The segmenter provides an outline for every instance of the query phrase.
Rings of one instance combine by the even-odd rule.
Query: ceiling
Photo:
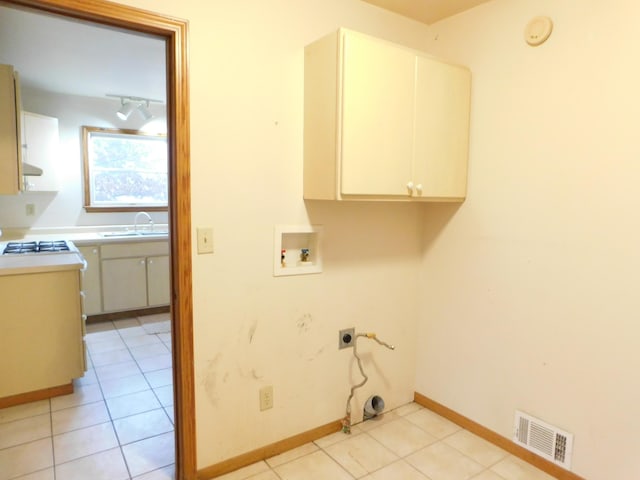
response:
[[[426,24],[430,24],[472,8],[491,0],[362,0],[366,2],[383,8]]]
[[[165,40],[160,38],[25,9],[13,8],[0,3],[0,63],[11,64],[19,71],[23,87],[33,88],[65,94],[102,98],[109,94],[146,98],[165,101],[166,93],[166,73]],[[370,3],[428,24],[474,7],[489,0],[363,0]]]
[[[140,97],[164,101],[166,96],[166,69],[165,42],[163,38],[150,36],[62,17],[0,5],[0,63],[12,65],[19,72],[22,86],[66,94],[103,98],[108,94]]]

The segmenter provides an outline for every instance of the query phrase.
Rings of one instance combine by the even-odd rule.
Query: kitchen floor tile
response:
[[[120,447],[109,450],[81,458],[55,466],[56,478],[67,480],[129,480],[129,475]]]
[[[82,386],[96,384],[98,383],[98,379],[92,366],[86,371],[82,377],[73,380],[74,387],[78,386]]]
[[[124,341],[129,348],[138,347],[158,343],[162,343],[160,339],[155,335],[144,334],[142,335],[132,336],[128,336],[124,337]]]
[[[92,364],[93,362],[94,367],[98,367],[108,365],[124,363],[133,361],[134,359],[129,350],[125,348],[125,349],[114,350],[100,353],[95,353],[91,354]]]
[[[280,480],[280,476],[279,478],[273,471],[267,471],[250,477],[246,480]]]
[[[5,449],[0,449],[0,480],[8,480],[53,466],[53,455],[52,438],[49,437]]]
[[[10,407],[0,409],[0,424],[12,421],[26,418],[50,412],[50,403],[48,399]]]
[[[432,435],[440,439],[448,436],[460,430],[462,428],[441,416],[427,409],[422,409],[418,411],[404,416],[405,418]]]
[[[405,458],[406,461],[428,477],[431,480],[462,480],[467,479],[481,472],[485,467],[475,462],[453,448],[441,442],[438,442],[423,449]]]
[[[331,457],[353,476],[358,478],[381,468],[397,460],[397,456],[370,436],[366,434],[360,434],[346,440],[329,446],[325,450]]]
[[[141,359],[137,361],[138,364],[143,373],[164,369],[172,367],[172,357],[171,353],[164,353],[166,354],[157,355]]]
[[[16,478],[15,480],[55,480],[54,466],[35,472]]]
[[[166,368],[164,369],[156,370],[149,372],[143,373],[152,388],[156,388],[173,384],[173,372],[172,368]]]
[[[398,420],[384,424],[367,432],[371,436],[398,456],[403,457],[437,441],[435,437],[429,434],[414,424],[400,417]]]
[[[163,409],[159,409],[146,412],[114,420],[113,425],[116,431],[120,444],[124,445],[165,433],[173,431],[173,425]]]
[[[55,435],[86,427],[111,421],[104,401],[93,403],[56,411],[51,413],[53,434]]]
[[[146,358],[151,357],[158,355],[170,353],[167,347],[161,342],[157,342],[152,344],[139,346],[140,347],[130,347],[131,354],[136,361]]]
[[[282,480],[351,480],[354,478],[348,473],[330,457],[324,451],[318,451],[273,469]]]
[[[110,339],[96,341],[92,339],[88,335],[85,337],[87,340],[87,346],[90,354],[101,353],[115,350],[126,349],[127,347],[123,340],[120,336],[117,331],[114,330],[112,334],[114,338],[108,338]]]
[[[101,336],[97,334],[107,332],[111,332],[115,330],[114,324],[110,320],[105,322],[89,323],[86,324],[86,328],[87,336],[91,336],[93,338],[98,338]]]
[[[134,477],[174,464],[175,460],[174,441],[174,432],[170,432],[126,445],[121,447],[131,474]]]
[[[107,399],[129,394],[146,390],[150,390],[150,387],[146,379],[142,373],[137,374],[121,378],[117,378],[105,381],[101,381],[100,383],[105,399]]]
[[[507,456],[507,452],[485,440],[465,430],[461,430],[444,439],[443,442],[459,451],[485,467],[489,467]]]
[[[126,377],[141,373],[140,369],[135,361],[131,361],[113,365],[107,365],[95,367],[96,374],[98,378],[99,382],[103,382],[114,379]]]
[[[72,394],[51,398],[51,410],[55,411],[80,405],[100,401],[103,399],[101,390],[98,384],[91,384],[84,386],[78,386],[74,387],[74,391]]]
[[[109,410],[112,419],[117,419],[161,408],[160,402],[157,399],[155,394],[150,390],[146,390],[141,392],[137,392],[132,394],[106,399],[107,406]]]
[[[511,455],[491,467],[490,470],[507,480],[553,480],[553,477],[537,469],[531,465]]]
[[[128,330],[132,328],[136,328],[141,327],[141,324],[137,317],[132,317],[128,318],[120,319],[113,321],[114,327],[122,333],[122,330]]]
[[[173,406],[174,402],[174,398],[173,385],[168,385],[166,386],[160,387],[153,389],[154,392],[163,407]]]
[[[43,414],[0,424],[0,450],[51,436],[51,418],[49,413]]]
[[[175,480],[175,466],[173,465],[168,467],[160,469],[144,474],[134,477],[134,480]]]
[[[173,406],[169,406],[167,407],[163,407],[167,415],[172,423],[173,424],[175,425],[175,413],[174,408]]]
[[[118,446],[118,442],[111,421],[58,435],[53,436],[54,456],[56,464],[64,463],[82,457],[114,448]]]

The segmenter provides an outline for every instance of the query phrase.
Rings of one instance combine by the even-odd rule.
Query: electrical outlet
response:
[[[355,339],[355,328],[346,328],[348,329],[343,329],[339,331],[339,349],[343,349],[345,348],[352,347]]]
[[[274,399],[273,398],[273,386],[266,386],[261,388],[259,393],[260,401],[260,410],[262,411],[273,408]]]

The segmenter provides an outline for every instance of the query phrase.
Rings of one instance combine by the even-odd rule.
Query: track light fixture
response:
[[[106,96],[120,99],[120,107],[116,113],[117,116],[122,120],[126,120],[129,118],[133,111],[138,111],[145,121],[150,121],[153,117],[153,115],[149,108],[151,103],[163,103],[162,101],[138,97],[108,94]]]

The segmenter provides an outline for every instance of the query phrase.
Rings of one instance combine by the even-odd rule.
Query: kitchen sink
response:
[[[169,235],[167,231],[138,231],[140,232],[132,231],[113,231],[109,232],[100,232],[99,235],[103,237],[132,237],[151,236],[161,237]]]

